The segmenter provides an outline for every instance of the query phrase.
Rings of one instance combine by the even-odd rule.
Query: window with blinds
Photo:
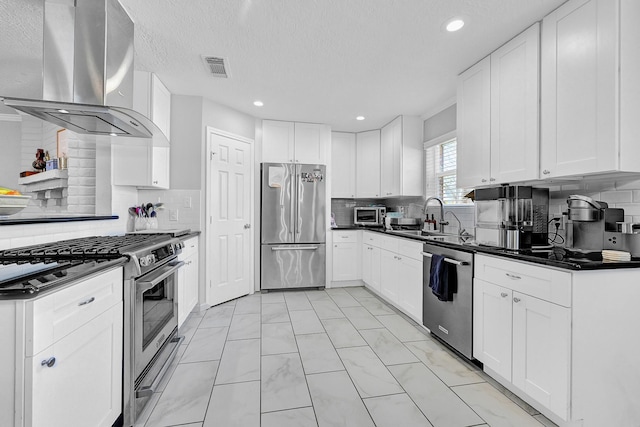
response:
[[[430,147],[425,150],[426,190],[426,197],[439,197],[446,204],[469,204],[473,202],[463,196],[468,192],[456,186],[457,155],[457,142],[455,138]]]

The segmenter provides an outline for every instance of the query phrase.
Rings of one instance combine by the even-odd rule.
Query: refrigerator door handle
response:
[[[296,173],[295,164],[293,167],[293,173],[291,177],[290,198],[290,220],[289,224],[290,228],[290,234],[294,234],[296,230],[296,199],[294,196],[295,192],[294,191],[296,183],[295,180]],[[295,234],[294,236],[294,242],[295,240]]]
[[[304,250],[316,250],[320,248],[317,246],[306,246],[304,247],[272,247],[271,250],[274,251],[285,251]]]
[[[296,220],[295,224],[296,236],[296,242],[300,233],[300,213],[301,195],[301,191],[302,184],[301,177],[300,173],[296,173],[295,185],[296,187]]]

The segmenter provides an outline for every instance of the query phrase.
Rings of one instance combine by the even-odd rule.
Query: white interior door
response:
[[[209,165],[207,173],[207,245],[205,264],[207,279],[206,300],[209,305],[216,305],[253,292],[253,241],[252,210],[253,191],[252,178],[253,162],[252,141],[207,127],[207,143],[209,155]]]

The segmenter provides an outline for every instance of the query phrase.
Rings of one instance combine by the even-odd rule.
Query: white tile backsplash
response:
[[[158,224],[158,229],[177,229],[185,228],[200,232],[203,228],[204,205],[201,199],[202,195],[202,190],[175,190],[139,190],[138,195],[138,205],[144,203],[156,203],[160,202],[164,203],[162,209],[157,212]],[[177,220],[173,222],[170,218],[170,211],[177,211]],[[128,227],[132,227],[131,223]]]

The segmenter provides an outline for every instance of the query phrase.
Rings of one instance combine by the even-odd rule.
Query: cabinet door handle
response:
[[[505,273],[507,277],[508,277],[512,279],[517,280],[521,279],[521,277],[519,276],[507,273]]]
[[[78,306],[81,306],[89,304],[95,301],[95,297],[92,297],[88,299],[80,302],[79,304],[78,302]]]
[[[351,236],[341,236],[342,239],[346,239],[350,237]]]
[[[487,180],[485,179],[481,179],[481,182],[487,182]]]
[[[550,172],[549,170],[543,170],[543,174],[547,175],[551,173]]]
[[[522,299],[518,298],[514,297],[513,300],[515,303],[519,303],[521,300]]]
[[[504,298],[508,296],[508,293],[503,292],[499,295]]]
[[[493,182],[497,179],[494,178],[490,178],[490,181]]]
[[[55,357],[51,357],[48,359],[42,360],[41,362],[41,366],[53,367],[54,366],[56,362],[56,358]]]

